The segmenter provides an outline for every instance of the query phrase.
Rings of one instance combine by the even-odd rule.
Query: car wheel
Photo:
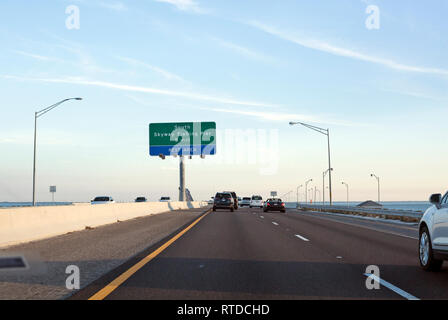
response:
[[[427,227],[423,227],[420,233],[419,240],[419,259],[421,267],[426,271],[438,271],[442,267],[443,261],[435,259],[433,255],[432,245],[429,233]]]
[[[217,208],[213,207],[213,211],[216,211],[216,209]]]
[[[285,213],[286,213],[286,210],[283,210],[280,212]]]
[[[234,208],[233,207],[229,209],[231,210],[229,211],[234,212]]]

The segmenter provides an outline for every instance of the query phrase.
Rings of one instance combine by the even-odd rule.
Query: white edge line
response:
[[[401,289],[382,279],[373,274],[371,274],[365,273],[364,275],[369,278],[370,278],[398,294],[399,295],[407,299],[408,300],[420,300],[420,299],[408,293]]]
[[[274,222],[271,223],[277,226],[280,225],[278,223]]]
[[[308,242],[310,241],[306,238],[296,234],[295,236],[300,239],[304,241]]]

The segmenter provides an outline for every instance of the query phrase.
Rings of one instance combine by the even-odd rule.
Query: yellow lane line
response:
[[[211,212],[210,211],[197,219],[191,224],[182,231],[161,246],[156,250],[144,258],[133,266],[110,283],[105,287],[88,299],[91,300],[103,300],[134,274],[140,269],[156,257],[187,232],[192,228]]]

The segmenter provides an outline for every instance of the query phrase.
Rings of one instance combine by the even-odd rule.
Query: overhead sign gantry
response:
[[[179,201],[185,201],[185,156],[191,157],[198,154],[202,159],[207,155],[216,155],[216,122],[180,122],[178,123],[151,123],[149,126],[149,150],[150,156],[157,156],[164,159],[168,156],[180,157],[180,176]]]

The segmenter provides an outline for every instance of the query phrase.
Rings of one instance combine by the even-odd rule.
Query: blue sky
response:
[[[260,173],[260,165],[221,160],[237,152],[232,146],[218,145],[221,154],[212,159],[189,161],[187,184],[195,197],[205,199],[221,189],[232,189],[243,195],[264,194],[276,189],[281,194],[292,190],[309,178],[314,178],[316,187],[322,189],[322,173],[327,166],[325,138],[305,128],[287,126],[289,121],[305,121],[331,130],[335,199],[345,200],[343,181],[349,182],[352,200],[376,199],[376,185],[369,173],[374,172],[382,178],[383,200],[425,200],[430,193],[445,191],[448,174],[446,168],[446,119],[448,115],[448,42],[447,1],[441,0],[428,2],[343,0],[337,1],[259,1],[149,0],[119,1],[94,0],[45,1],[3,0],[0,4],[0,90],[2,99],[0,127],[0,201],[29,201],[31,196],[33,124],[34,112],[67,97],[84,97],[82,102],[69,102],[38,120],[38,200],[51,199],[47,186],[58,185],[58,200],[86,201],[96,195],[107,194],[124,201],[146,194],[153,200],[163,195],[177,196],[178,174],[176,161],[149,158],[147,128],[149,122],[216,121],[219,130],[264,130],[278,134],[278,170],[268,175]],[[380,10],[380,29],[368,30],[365,26],[367,5],[376,5]],[[66,7],[74,4],[80,9],[80,30],[66,29]]]

